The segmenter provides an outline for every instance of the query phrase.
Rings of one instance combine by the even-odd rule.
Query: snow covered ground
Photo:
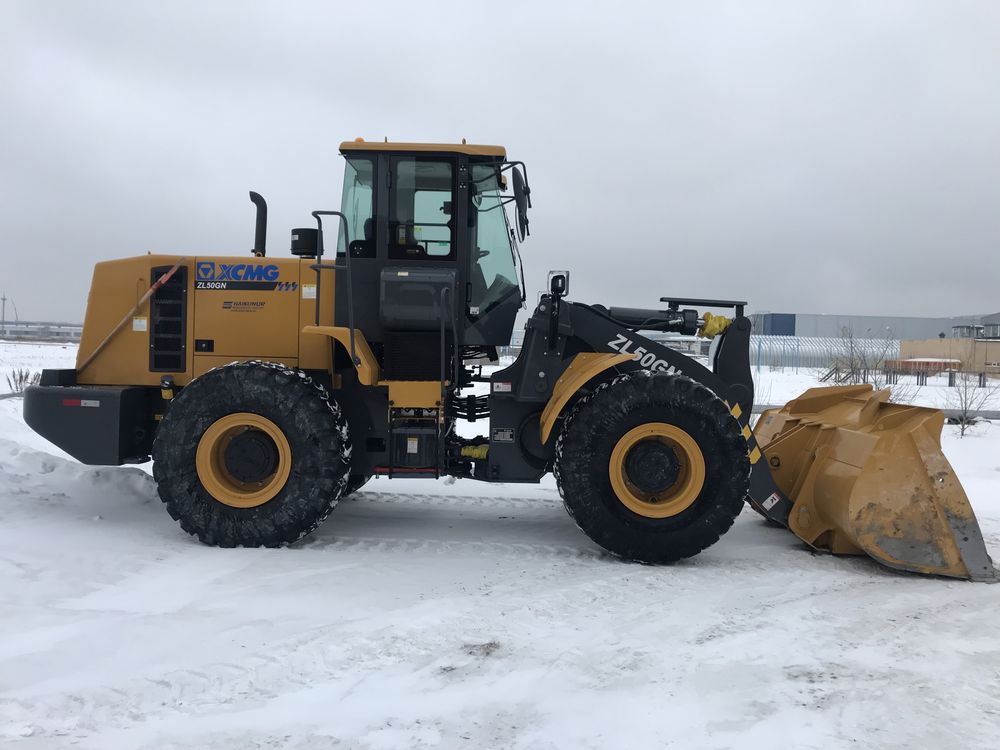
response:
[[[926,748],[995,747],[1000,717],[1000,652],[994,627],[1000,619],[1000,587],[907,576],[883,570],[868,560],[812,555],[785,530],[767,527],[747,511],[720,543],[693,560],[666,568],[629,565],[607,557],[578,531],[564,512],[552,481],[527,487],[378,479],[340,506],[317,534],[284,550],[222,550],[203,547],[182,533],[161,507],[150,477],[142,468],[92,468],[71,462],[22,424],[18,398],[0,404],[0,745],[29,748],[494,748]],[[945,449],[970,495],[994,558],[1000,558],[1000,426],[980,425],[962,441],[946,427]],[[31,367],[73,365],[73,349],[17,349]],[[0,344],[0,376],[15,362],[11,345]]]
[[[11,382],[16,371],[24,370],[30,373],[37,373],[46,368],[74,368],[78,346],[71,343],[33,343],[5,341],[0,339],[0,394],[9,393]]]

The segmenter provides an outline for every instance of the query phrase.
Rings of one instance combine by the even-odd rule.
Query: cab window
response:
[[[482,314],[497,303],[520,290],[516,270],[509,228],[497,183],[497,175],[494,167],[478,165],[472,168],[472,184],[470,195],[469,245],[473,260],[470,282],[469,304]]]
[[[392,164],[391,200],[389,222],[389,257],[393,259],[455,260],[453,207],[453,171],[451,162],[430,159],[414,158],[398,158]]]
[[[374,256],[374,160],[368,157],[352,157],[347,158],[345,166],[341,211],[347,219],[347,228],[352,247],[352,256]],[[336,229],[338,238],[338,254],[345,254],[345,240],[343,232],[335,223],[330,229]]]

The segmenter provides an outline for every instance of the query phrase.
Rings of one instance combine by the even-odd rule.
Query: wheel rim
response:
[[[609,466],[609,474],[613,490],[622,504],[632,512],[648,518],[664,518],[677,515],[691,506],[700,494],[704,485],[706,470],[704,456],[696,441],[684,430],[674,425],[656,422],[637,426],[621,437],[613,449]],[[629,473],[643,467],[656,470],[656,477],[651,481],[646,477],[633,476]]]
[[[253,413],[233,413],[220,418],[206,430],[199,442],[196,454],[197,474],[203,486],[219,502],[235,508],[253,508],[267,503],[279,493],[289,477],[291,466],[291,450],[286,437],[279,427],[269,419]]]

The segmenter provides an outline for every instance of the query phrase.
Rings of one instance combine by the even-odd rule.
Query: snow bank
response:
[[[284,550],[221,550],[202,547],[181,532],[161,507],[149,476],[138,468],[89,468],[66,459],[20,423],[17,399],[0,403],[0,743],[25,748],[417,748],[864,748],[983,747],[995,745],[1000,659],[992,626],[1000,619],[999,587],[895,574],[867,560],[812,555],[784,530],[767,527],[747,511],[720,543],[693,560],[669,567],[632,566],[609,558],[578,531],[563,510],[551,481],[528,487],[379,479],[339,507],[314,537]],[[982,425],[962,441],[949,432],[944,445],[978,512],[993,556],[1000,558],[1000,428]]]

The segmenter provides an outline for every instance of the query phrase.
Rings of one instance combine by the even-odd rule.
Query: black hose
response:
[[[633,325],[625,323],[613,317],[609,314],[605,312],[598,306],[579,303],[575,303],[590,310],[601,317],[616,325],[631,331],[646,330],[652,330],[656,331],[669,330],[669,328],[664,329],[658,326],[666,325],[669,326],[671,321],[660,321],[654,324],[652,318],[639,325]]]

